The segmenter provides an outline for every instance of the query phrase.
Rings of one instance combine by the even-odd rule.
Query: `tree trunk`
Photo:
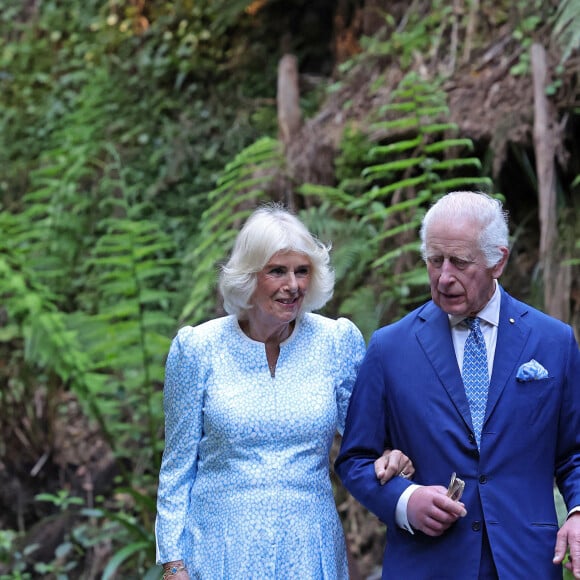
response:
[[[538,186],[540,233],[540,263],[542,272],[544,299],[544,308],[547,313],[565,322],[569,321],[569,298],[571,277],[570,267],[564,264],[564,246],[559,242],[555,169],[554,119],[550,104],[546,96],[546,87],[548,76],[547,58],[545,49],[540,44],[534,43],[531,48],[534,96],[534,143]]]
[[[289,146],[299,133],[302,126],[302,118],[299,99],[300,95],[299,86],[298,63],[297,59],[294,55],[286,54],[281,59],[278,66],[277,95],[277,108],[279,132],[279,138],[283,143],[287,153]],[[283,194],[285,204],[291,209],[295,209],[295,203],[294,194],[289,184]]]

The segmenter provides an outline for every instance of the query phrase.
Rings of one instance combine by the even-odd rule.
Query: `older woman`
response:
[[[309,233],[300,220],[279,205],[271,204],[255,211],[239,233],[230,258],[221,273],[220,288],[228,316],[180,330],[171,347],[167,362],[164,401],[166,420],[166,445],[160,474],[156,528],[157,562],[164,565],[164,578],[180,579],[342,579],[348,577],[345,543],[329,476],[329,452],[336,430],[342,431],[353,383],[366,346],[358,327],[345,318],[333,320],[310,312],[323,307],[333,294],[334,276],[329,264],[329,249]],[[376,468],[382,480],[404,470],[413,471],[409,460],[397,451]]]

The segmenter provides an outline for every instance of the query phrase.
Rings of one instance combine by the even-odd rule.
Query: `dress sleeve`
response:
[[[336,358],[334,362],[336,369],[336,397],[338,412],[338,423],[337,428],[340,434],[343,434],[350,398],[357,374],[360,365],[365,353],[365,342],[361,332],[356,325],[346,318],[340,318],[337,320],[338,330],[336,334],[337,339],[336,348]]]
[[[384,404],[385,376],[383,365],[387,363],[384,354],[386,349],[376,331],[370,341],[366,355],[358,373],[358,377],[350,403],[350,408],[340,451],[333,467],[345,487],[357,501],[374,514],[392,530],[396,530],[396,506],[401,495],[411,484],[409,480],[399,477],[393,477],[384,487],[378,484],[374,469],[374,461],[384,451],[387,435],[386,405]]]
[[[195,328],[185,327],[178,332],[171,345],[166,364],[164,391],[163,395],[165,419],[165,447],[160,471],[157,504],[157,514],[155,526],[157,564],[185,558],[184,529],[189,506],[190,491],[196,476],[197,470],[198,447],[202,436],[202,424],[205,384],[205,377],[199,361],[200,357],[199,347],[195,339]]]

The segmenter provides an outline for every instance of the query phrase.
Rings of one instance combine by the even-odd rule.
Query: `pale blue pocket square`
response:
[[[535,359],[531,359],[529,362],[525,363],[519,367],[516,377],[519,382],[526,382],[530,381],[543,379],[548,377],[548,371],[539,363]]]

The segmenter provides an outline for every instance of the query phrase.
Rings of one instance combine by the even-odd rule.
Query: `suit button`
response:
[[[485,475],[481,475],[479,478],[479,482],[480,484],[484,484],[487,483],[487,477]]]
[[[472,444],[476,442],[474,434],[471,431],[469,434],[469,440]]]
[[[474,521],[471,526],[473,531],[478,532],[481,530],[481,522],[479,521]]]

